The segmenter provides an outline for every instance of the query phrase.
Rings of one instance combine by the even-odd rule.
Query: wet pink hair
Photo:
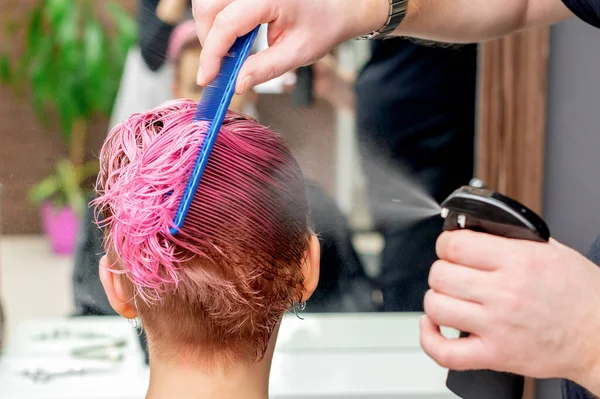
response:
[[[188,100],[175,100],[167,103],[147,113],[135,114],[110,132],[100,154],[100,168],[95,205],[105,231],[105,246],[115,272],[124,274],[150,338],[202,348],[203,355],[210,354],[231,360],[255,361],[265,352],[270,335],[282,315],[302,294],[302,265],[310,236],[308,210],[301,171],[281,137],[262,125],[236,113],[228,112],[216,142],[182,231],[174,237],[168,232],[207,127],[205,122],[191,123],[196,104]]]

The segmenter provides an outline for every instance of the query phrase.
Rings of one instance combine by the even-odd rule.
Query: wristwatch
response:
[[[395,30],[400,24],[403,20],[406,14],[407,10],[407,5],[409,0],[390,0],[390,9],[387,22],[385,23],[383,27],[368,34],[360,37],[357,39],[369,40],[378,38],[382,38]]]

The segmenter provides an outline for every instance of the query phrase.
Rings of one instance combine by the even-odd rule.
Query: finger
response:
[[[426,314],[435,324],[456,329],[462,331],[472,333],[479,335],[486,333],[490,324],[486,315],[485,309],[482,305],[471,302],[463,301],[437,292],[433,290],[429,290],[425,295],[424,302],[424,309]]]
[[[225,7],[234,0],[193,0],[192,11],[195,23],[197,36],[202,46],[204,45],[206,38],[212,26],[217,13],[225,8]],[[197,77],[197,83],[200,85],[206,85],[203,78],[204,74],[201,67],[199,67]]]
[[[237,0],[229,3],[222,11],[217,13],[203,43],[203,49],[200,59],[200,63],[201,75],[199,72],[198,82],[201,86],[209,83],[217,76],[220,66],[221,60],[227,53],[234,43],[236,39],[248,33],[261,24],[270,22],[275,18],[270,2],[254,0]]]
[[[210,29],[213,24],[214,19],[218,12],[224,9],[227,5],[234,0],[193,0],[192,11],[196,27],[197,35],[201,43],[203,44]]]
[[[284,41],[251,56],[250,56],[244,64],[240,72],[236,88],[236,94],[242,94],[255,85],[261,84],[268,81],[276,78],[293,69],[303,65],[303,61],[298,56],[298,54]]]
[[[441,366],[452,370],[487,369],[489,362],[482,341],[476,336],[472,335],[466,338],[454,339],[448,339],[442,335],[437,324],[426,315],[421,318],[420,327],[420,339],[421,345],[426,354]]]
[[[438,260],[432,265],[429,275],[429,286],[437,292],[452,297],[466,301],[476,302],[482,304],[490,291],[490,281],[491,277],[490,272],[458,265],[444,260]]]
[[[484,233],[476,232],[470,230],[444,231],[439,237],[436,243],[436,252],[439,258],[446,260],[453,263],[484,270],[496,270],[506,265],[507,255],[512,259],[525,255],[526,247],[521,240],[509,239]]]

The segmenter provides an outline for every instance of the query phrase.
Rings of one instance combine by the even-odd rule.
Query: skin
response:
[[[441,365],[455,369],[490,369],[513,372],[536,377],[567,377],[600,396],[600,340],[597,335],[600,325],[600,272],[596,266],[576,252],[555,241],[548,244],[531,243],[460,231],[440,235],[437,246],[440,261],[433,265],[430,278],[432,288],[425,300],[426,314],[421,323],[421,340],[424,350]],[[197,84],[206,84],[217,74],[220,60],[237,37],[246,34],[259,24],[268,24],[268,49],[250,57],[240,72],[236,89],[240,93],[293,69],[316,62],[338,44],[380,28],[386,23],[390,0],[194,0],[193,7],[198,36],[204,47],[197,76]],[[406,18],[393,34],[431,40],[462,43],[484,41],[532,27],[556,23],[573,16],[560,0],[409,0]],[[439,325],[467,330],[473,334],[468,339],[448,341],[439,333]]]
[[[426,295],[424,303],[426,315],[421,320],[421,344],[426,353],[444,367],[457,370],[476,369],[488,369],[511,372],[538,378],[567,378],[585,387],[596,395],[600,394],[600,344],[597,333],[600,329],[600,268],[575,251],[554,240],[547,244],[508,239],[470,231],[443,232],[437,241],[436,250],[440,260],[432,265],[429,278],[430,289]],[[447,339],[439,332],[439,326],[446,326],[472,333],[470,337],[458,340]]]
[[[218,73],[220,59],[224,56],[237,37],[244,35],[260,24],[268,24],[268,40],[269,48],[249,57],[240,72],[236,88],[239,94],[253,86],[275,78],[290,70],[316,62],[337,45],[345,41],[368,33],[380,28],[385,24],[389,10],[389,0],[194,0],[192,9],[194,14],[199,38],[204,48],[197,77],[198,85],[204,85],[212,80]],[[410,0],[405,20],[393,34],[446,42],[479,42],[535,26],[554,23],[573,16],[560,0],[492,0],[488,1],[462,0]]]
[[[180,57],[179,66],[178,77],[173,85],[173,94],[175,98],[186,98],[198,102],[202,94],[202,88],[196,84],[196,76],[199,64],[199,58],[202,51],[200,48],[192,48],[184,50]],[[243,112],[246,105],[256,102],[256,93],[252,90],[249,91],[241,95],[234,95],[229,108],[239,112]]]
[[[168,361],[155,354],[160,352],[164,344],[172,348],[173,342],[161,342],[156,340],[151,330],[147,331],[151,368],[149,389],[145,399],[177,398],[182,399],[220,398],[227,399],[247,398],[252,399],[268,399],[268,392],[269,374],[278,331],[278,327],[272,334],[268,350],[262,361],[252,365],[241,365],[224,370],[219,368],[210,372],[196,368],[193,362],[189,363],[185,362],[185,351],[182,347],[182,355],[175,360]],[[123,317],[129,319],[137,318],[138,314],[133,302],[126,294],[122,281],[123,276],[116,274],[109,270],[110,260],[105,256],[100,260],[99,270],[100,278],[110,303],[114,310]],[[302,266],[302,271],[304,278],[303,286],[297,288],[303,292],[302,300],[307,301],[316,289],[319,278],[320,246],[317,237],[313,234],[305,255],[306,260]]]

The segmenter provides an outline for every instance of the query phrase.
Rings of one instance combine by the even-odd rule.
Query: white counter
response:
[[[282,324],[272,370],[270,391],[272,399],[314,399],[337,398],[362,399],[396,398],[417,399],[450,399],[456,397],[445,388],[446,371],[435,364],[420,350],[418,335],[418,315],[403,314],[327,315],[304,314],[302,321],[294,315],[288,315]],[[148,370],[143,364],[143,356],[133,329],[122,318],[103,318],[61,319],[39,320],[22,323],[9,343],[4,356],[0,361],[0,399],[130,399],[144,397],[148,379]],[[32,339],[39,334],[66,328],[71,331],[100,333],[108,336],[95,338],[95,344],[121,338],[127,342],[123,361],[116,363],[73,359],[69,354],[72,347],[90,344],[88,340],[53,341],[52,345]],[[78,367],[105,370],[101,373],[79,376],[60,377],[45,383],[36,383],[21,375],[24,369],[46,368],[51,370],[70,369]]]

